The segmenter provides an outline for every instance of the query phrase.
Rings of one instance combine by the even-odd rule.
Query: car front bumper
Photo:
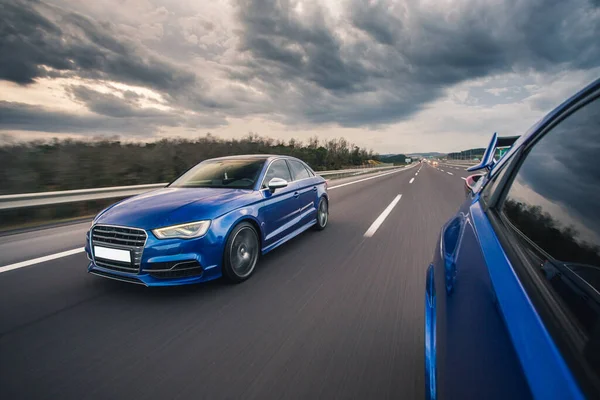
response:
[[[131,264],[125,268],[120,266],[119,263],[95,258],[92,250],[95,243],[90,239],[90,229],[86,236],[85,250],[89,259],[88,272],[95,275],[111,279],[148,286],[174,286],[204,282],[222,277],[221,268],[223,249],[222,239],[209,232],[201,238],[191,239],[175,239],[159,240],[150,231],[146,231],[147,238],[144,245],[139,265],[134,266],[135,271],[131,270]],[[101,246],[107,246],[103,242]]]

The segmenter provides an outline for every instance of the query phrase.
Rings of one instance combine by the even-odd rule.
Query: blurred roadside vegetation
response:
[[[310,138],[307,144],[291,138],[288,142],[263,137],[252,133],[241,139],[220,139],[210,134],[193,140],[181,139],[165,139],[153,142],[123,142],[116,138],[102,138],[89,140],[57,139],[19,143],[5,143],[0,146],[0,194],[23,193],[170,182],[195,164],[209,158],[243,154],[278,154],[295,156],[305,161],[315,170],[331,170],[377,163],[380,157],[371,151],[354,145],[343,138],[321,141],[316,137]]]
[[[194,165],[206,159],[230,155],[249,154],[279,154],[295,156],[305,161],[316,171],[365,166],[377,166],[380,162],[377,154],[354,145],[342,138],[322,141],[315,137],[304,143],[294,139],[285,142],[252,134],[240,139],[220,139],[209,134],[195,140],[181,139],[167,139],[146,143],[121,141],[118,137],[86,140],[58,139],[17,143],[4,140],[0,147],[0,194],[11,194],[170,182]],[[0,232],[23,228],[31,228],[50,223],[66,222],[91,216],[120,199],[105,199],[101,200],[0,211]]]

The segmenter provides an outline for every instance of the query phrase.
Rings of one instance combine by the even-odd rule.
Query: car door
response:
[[[263,234],[263,250],[274,246],[292,232],[296,224],[294,219],[297,215],[298,203],[298,193],[287,163],[282,157],[271,162],[266,172],[260,189],[263,199],[263,203],[260,210]],[[288,181],[288,186],[271,192],[268,187],[268,182],[274,178],[280,178]]]
[[[569,399],[598,398],[600,394],[600,215],[600,164],[595,160],[600,151],[600,100],[593,96],[582,99],[559,115],[513,154],[476,195],[465,203],[459,214],[444,227],[437,259],[427,278],[426,320],[435,328],[426,328],[428,340],[439,352],[426,351],[428,366],[438,365],[437,375],[431,367],[428,373],[429,383],[438,379],[439,398],[510,398]],[[433,383],[428,389],[429,394],[437,392]]]
[[[484,399],[488,400],[527,399],[531,398],[526,379],[522,375],[518,358],[495,302],[494,289],[489,274],[489,267],[481,244],[490,240],[492,233],[482,236],[483,231],[477,230],[473,220],[480,216],[480,204],[469,197],[461,207],[458,213],[443,227],[434,260],[427,273],[426,286],[425,336],[427,399]]]
[[[498,290],[497,295],[513,342],[532,393],[537,398],[600,398],[600,211],[600,164],[596,161],[600,150],[600,91],[582,98],[524,147],[522,156],[515,160],[512,171],[508,168],[503,182],[499,182],[497,191],[482,198],[485,213],[503,251],[508,268],[489,270],[493,277],[504,290]],[[508,273],[516,274],[518,286],[511,287],[500,282],[510,283]],[[485,253],[495,251],[491,243],[489,250]],[[482,230],[486,229],[482,219]]]
[[[301,227],[311,222],[316,220],[318,201],[317,196],[318,190],[315,182],[316,178],[304,165],[302,162],[292,159],[287,160],[296,186],[296,190],[298,198],[298,227]]]

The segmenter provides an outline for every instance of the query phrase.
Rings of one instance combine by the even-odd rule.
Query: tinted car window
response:
[[[310,175],[308,171],[304,166],[303,164],[297,161],[293,160],[288,160],[288,162],[294,178],[294,180],[298,180],[310,177]]]
[[[556,298],[583,341],[582,354],[588,365],[598,375],[600,371],[600,163],[600,100],[596,99],[568,117],[553,128],[535,144],[526,156],[511,185],[502,206],[502,213],[516,233],[539,275],[546,282],[552,296]]]
[[[277,160],[272,162],[265,176],[263,183],[263,187],[267,187],[270,180],[276,177],[277,178],[285,179],[287,181],[292,181],[291,177],[290,172],[286,163],[285,160]]]
[[[262,169],[264,164],[264,160],[225,159],[219,160],[208,160],[201,163],[191,169],[168,186],[175,187],[237,188],[244,189],[250,189],[254,186]]]

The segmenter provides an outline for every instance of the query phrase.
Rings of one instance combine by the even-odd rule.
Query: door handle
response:
[[[299,192],[296,191],[294,194],[294,197],[297,198],[299,196]]]
[[[315,191],[317,191],[317,187],[315,185],[312,190]]]

